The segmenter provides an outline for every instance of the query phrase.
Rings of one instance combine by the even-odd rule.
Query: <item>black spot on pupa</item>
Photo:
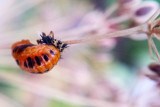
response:
[[[27,60],[28,62],[28,66],[31,68],[33,68],[34,64],[35,64],[33,59],[30,57],[28,57]]]
[[[15,48],[14,46],[13,53],[15,53],[17,51],[18,47],[17,45]]]
[[[19,66],[19,60],[16,60],[16,62]]]
[[[50,50],[50,52],[53,56],[54,55],[54,51]]]
[[[33,46],[35,45],[31,44],[24,44],[26,45],[22,45],[14,47],[13,52],[13,53],[17,52],[20,53],[28,47]]]
[[[48,55],[44,54],[43,55],[43,59],[44,57],[45,61],[48,61],[49,60]]]
[[[37,56],[36,55],[35,60],[38,65],[41,65],[42,60],[41,59],[41,58]]]
[[[25,60],[24,65],[27,69],[28,67],[27,62]]]
[[[24,44],[26,45],[22,45],[18,47],[18,53],[20,53],[28,47],[33,46],[35,45],[31,44]]]

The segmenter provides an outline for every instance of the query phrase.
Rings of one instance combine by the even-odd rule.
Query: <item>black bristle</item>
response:
[[[42,43],[45,43],[49,45],[53,45],[53,38],[49,36],[42,36],[42,41],[41,39]]]
[[[64,49],[68,47],[68,45],[67,44],[63,44],[61,48],[60,52],[63,52]]]
[[[63,44],[62,47],[63,48],[67,48],[67,44]]]
[[[58,45],[55,47],[58,49],[60,49],[60,46]]]
[[[69,46],[66,44],[64,44],[59,40],[54,39],[53,37],[48,35],[47,37],[43,32],[41,36],[43,38],[37,41],[39,44],[43,44],[44,43],[45,44],[52,45],[57,48],[60,52],[63,52],[64,48],[67,48]],[[51,54],[54,55],[54,53],[50,51]]]
[[[47,35],[43,32],[42,31],[42,36],[46,37],[45,36]]]
[[[58,39],[57,45],[59,45],[63,43],[59,40]]]

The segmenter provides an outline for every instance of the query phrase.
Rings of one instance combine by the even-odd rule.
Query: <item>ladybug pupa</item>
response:
[[[17,63],[20,67],[23,71],[24,70],[28,72],[35,73],[44,73],[50,71],[57,63],[61,57],[61,54],[66,47],[67,49],[67,44],[63,43],[59,40],[54,39],[54,35],[52,31],[48,34],[50,35],[47,35],[44,33],[41,34],[41,39],[37,40],[38,45],[32,44],[29,40],[25,40],[19,41],[17,42],[12,45],[12,55],[15,59]]]

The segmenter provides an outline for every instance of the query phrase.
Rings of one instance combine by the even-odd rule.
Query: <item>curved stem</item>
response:
[[[152,41],[151,43],[152,38],[149,34],[148,36],[148,44],[149,52],[151,59],[154,59],[152,49]]]
[[[153,40],[151,38],[151,44],[156,55],[160,63],[160,58],[159,53],[156,47],[156,45],[155,45]]]
[[[118,16],[118,17],[107,20],[108,23],[113,24],[118,24],[128,20],[131,18],[131,15],[127,14],[123,14],[125,15]]]
[[[153,28],[156,27],[158,25],[159,27],[160,23],[160,18],[154,21],[150,24],[150,28],[153,32],[157,32],[158,31],[159,33],[159,29]]]
[[[94,40],[100,39],[114,37],[119,37],[128,36],[128,35],[140,32],[145,32],[145,29],[147,25],[146,24],[140,25],[139,26],[127,29],[114,32],[106,34],[101,35],[97,34],[98,35],[93,35],[92,39],[91,37],[77,40],[61,41],[64,43],[67,44],[75,44],[85,42],[96,41]]]
[[[147,23],[150,24],[156,19],[160,12],[160,7],[153,15],[150,19],[149,17],[149,21],[148,19]]]
[[[155,34],[152,35],[156,38],[156,39],[160,41],[160,39],[159,35]]]

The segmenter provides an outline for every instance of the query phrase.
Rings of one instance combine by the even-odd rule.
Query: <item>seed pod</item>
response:
[[[134,22],[136,22],[138,24],[144,23],[145,22],[158,10],[159,6],[158,2],[154,1],[144,1],[146,2],[142,2],[141,5],[136,8],[134,12],[133,17]]]

